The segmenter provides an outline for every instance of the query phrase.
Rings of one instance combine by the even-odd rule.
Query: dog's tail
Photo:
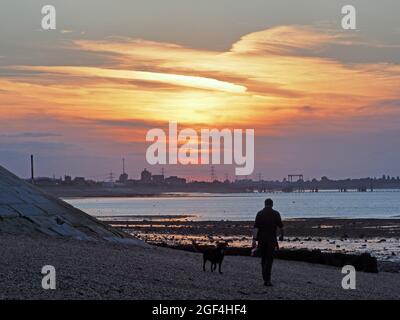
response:
[[[193,247],[196,252],[203,253],[203,251],[201,247],[193,240],[192,243]]]

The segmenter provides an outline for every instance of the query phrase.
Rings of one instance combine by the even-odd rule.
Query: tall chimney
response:
[[[33,155],[30,156],[31,160],[31,183],[34,184],[34,159]]]

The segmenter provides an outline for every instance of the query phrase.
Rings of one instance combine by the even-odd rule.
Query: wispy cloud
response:
[[[153,72],[140,71],[122,70],[101,68],[89,67],[18,67],[18,69],[41,71],[51,73],[59,73],[73,76],[92,77],[96,77],[117,79],[136,80],[165,83],[177,86],[181,86],[207,90],[223,91],[233,93],[243,93],[246,91],[246,87],[215,79],[195,76],[190,76],[177,74]]]
[[[277,27],[248,34],[244,36],[232,46],[231,52],[245,54],[272,54],[283,55],[294,54],[298,49],[313,51],[320,49],[324,44],[341,43],[350,42],[350,38],[341,34],[330,32],[323,33],[314,31],[311,27],[299,26],[279,26]]]
[[[58,137],[62,136],[61,134],[49,132],[22,132],[20,133],[0,134],[0,137],[5,138],[41,138]]]

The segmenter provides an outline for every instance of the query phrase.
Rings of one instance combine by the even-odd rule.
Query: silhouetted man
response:
[[[280,236],[279,240],[282,241],[284,236],[283,231],[283,225],[280,214],[278,211],[273,210],[273,203],[272,199],[266,199],[264,209],[258,212],[255,220],[253,236],[253,248],[256,248],[258,243],[258,249],[262,259],[261,261],[262,265],[262,274],[265,286],[272,286],[271,281],[271,273],[274,255],[275,250],[279,248],[276,232],[278,227],[280,230]]]

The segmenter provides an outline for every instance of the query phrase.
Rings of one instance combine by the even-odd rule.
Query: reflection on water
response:
[[[66,199],[66,201],[90,214],[97,216],[127,216],[138,215],[142,216],[175,215],[183,215],[194,216],[193,219],[200,220],[228,220],[241,221],[254,219],[256,212],[262,208],[264,199],[269,196],[275,201],[275,209],[281,212],[283,218],[314,217],[371,218],[389,218],[400,215],[400,192],[395,190],[364,192],[352,192],[342,193],[338,192],[300,193],[246,194],[191,194],[161,197],[141,198],[90,198]]]

